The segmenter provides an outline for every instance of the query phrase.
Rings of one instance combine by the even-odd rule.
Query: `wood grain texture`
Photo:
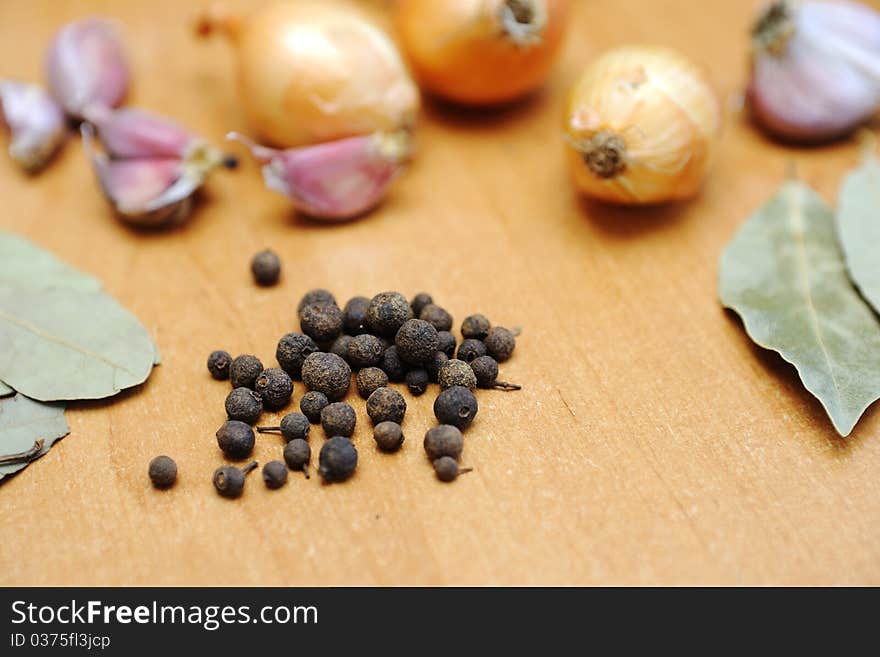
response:
[[[134,232],[111,218],[76,140],[44,175],[29,179],[0,157],[0,226],[23,234],[96,277],[147,325],[162,350],[163,363],[144,386],[112,402],[72,404],[68,414],[72,432],[46,456],[0,487],[0,584],[262,584],[880,584],[880,412],[872,408],[848,440],[838,439],[820,407],[779,357],[751,346],[737,320],[720,309],[716,290],[717,258],[738,225],[775,191],[792,159],[804,179],[834,201],[843,172],[858,161],[855,142],[801,151],[772,144],[751,128],[736,103],[746,75],[746,33],[756,1],[578,0],[563,58],[543,92],[516,107],[489,113],[464,112],[426,103],[415,163],[380,210],[360,221],[331,227],[296,218],[283,199],[265,190],[252,163],[211,178],[201,209],[186,227],[169,233]],[[503,378],[525,384],[522,393],[480,392],[480,415],[467,435],[464,460],[476,470],[448,487],[435,481],[420,444],[432,419],[430,394],[410,401],[403,452],[389,457],[374,450],[362,401],[356,400],[361,465],[350,483],[331,486],[293,476],[283,491],[271,492],[253,474],[243,499],[233,503],[214,495],[209,477],[222,460],[213,435],[222,420],[226,384],[211,381],[203,363],[209,351],[253,352],[271,362],[277,337],[296,327],[295,304],[305,289],[327,285],[341,298],[395,288],[410,294],[426,288],[460,320],[474,310],[524,329],[515,358],[503,366]],[[701,197],[692,203],[646,210],[612,209],[579,199],[570,186],[562,157],[560,114],[565,90],[585,63],[608,46],[646,41],[673,46],[707,65],[729,111],[716,167]],[[218,142],[228,129],[246,128],[234,97],[232,56],[224,42],[195,42],[187,23],[201,2],[4,0],[0,4],[0,74],[38,79],[43,46],[59,23],[94,12],[117,16],[125,27],[136,77],[130,103],[170,114]],[[283,255],[284,283],[275,289],[254,289],[246,269],[250,255],[269,244]],[[182,473],[177,487],[165,493],[152,490],[145,473],[151,456],[172,454]],[[281,439],[263,435],[255,453],[260,462],[281,456]]]

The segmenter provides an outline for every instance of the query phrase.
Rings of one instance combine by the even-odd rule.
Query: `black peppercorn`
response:
[[[468,339],[468,338],[482,340],[486,337],[491,327],[490,321],[483,314],[475,314],[466,317],[461,326],[461,333],[463,338]]]
[[[255,442],[255,436],[251,427],[247,424],[241,421],[235,420],[229,420],[223,424],[216,434],[219,447],[228,458],[235,459],[242,459],[248,457],[253,450]]]
[[[228,498],[238,498],[242,493],[244,488],[246,475],[259,465],[255,460],[242,468],[231,466],[222,466],[215,470],[212,480],[215,487],[219,494]]]
[[[229,378],[229,372],[232,359],[231,355],[227,351],[218,350],[211,353],[207,361],[207,367],[212,377],[217,380],[225,380]]]
[[[366,400],[376,389],[387,386],[390,380],[383,370],[377,367],[369,367],[360,370],[356,377],[356,383],[359,395]]]
[[[393,338],[403,323],[413,317],[413,312],[406,298],[398,292],[383,292],[373,297],[367,311],[367,325],[371,332],[379,336]]]
[[[432,464],[438,479],[443,482],[449,482],[453,481],[461,474],[471,472],[473,468],[460,468],[456,460],[448,456],[444,456],[434,460]]]
[[[406,402],[402,395],[397,391],[391,388],[383,387],[376,390],[371,394],[367,400],[367,412],[374,425],[384,421],[390,421],[401,424],[405,414],[407,406]]]
[[[300,404],[300,408],[302,412],[311,424],[319,424],[321,412],[330,402],[324,394],[318,391],[313,390],[306,393],[301,399]]]
[[[343,313],[335,303],[328,303],[313,303],[304,307],[299,315],[302,332],[309,336],[317,343],[330,343],[342,333],[343,325]]]
[[[462,452],[464,443],[462,433],[457,427],[447,424],[443,424],[433,428],[426,432],[423,443],[424,448],[430,460],[432,461],[445,456],[458,460]]]
[[[412,319],[405,322],[400,328],[395,337],[395,344],[399,356],[402,361],[414,365],[419,365],[427,362],[438,349],[438,334],[436,328],[428,322],[420,319]]]
[[[346,304],[343,310],[344,320],[344,331],[348,334],[354,336],[367,332],[367,313],[370,303],[370,299],[362,296],[356,296],[349,300]]]
[[[288,442],[295,439],[307,439],[310,431],[310,423],[308,418],[302,413],[293,412],[285,415],[282,419],[279,426],[263,427],[258,427],[257,431],[261,433],[280,433],[284,439]]]
[[[392,345],[385,350],[378,366],[386,373],[390,381],[395,382],[403,381],[408,369],[399,356],[398,351],[396,346]]]
[[[324,289],[312,289],[303,296],[298,305],[297,310],[298,315],[301,315],[305,307],[310,305],[328,303],[335,305],[337,305],[336,299],[332,293]]]
[[[351,368],[345,360],[334,354],[318,352],[308,356],[303,364],[302,371],[302,381],[309,390],[316,390],[325,394],[330,401],[337,401],[342,399],[348,391],[351,381]]]
[[[262,476],[266,486],[270,489],[279,489],[286,483],[288,476],[288,468],[286,464],[277,460],[266,463],[263,467],[262,472]]]
[[[423,308],[428,305],[433,303],[433,299],[431,295],[425,292],[421,292],[416,294],[411,303],[411,307],[414,317],[418,318],[420,315]]]
[[[443,390],[456,386],[463,386],[471,390],[475,388],[477,384],[476,375],[469,364],[457,359],[450,359],[439,368],[438,377],[438,382]]]
[[[283,369],[277,368],[268,368],[262,372],[255,382],[255,390],[262,398],[265,407],[272,410],[278,410],[285,407],[290,401],[293,391],[293,383],[290,377]]]
[[[352,406],[344,402],[338,402],[330,404],[324,408],[321,414],[321,424],[327,437],[340,436],[349,437],[354,433],[356,422],[356,414]]]
[[[245,387],[253,389],[257,378],[264,369],[262,363],[256,356],[250,355],[240,355],[234,359],[230,365],[230,380],[233,388]]]
[[[148,470],[148,474],[153,486],[159,489],[165,489],[169,488],[176,482],[177,474],[177,466],[174,460],[163,454],[152,459],[149,464]]]
[[[289,468],[293,470],[302,470],[306,477],[309,478],[307,467],[310,461],[311,453],[310,445],[304,439],[292,439],[285,447],[283,453],[284,460]]]
[[[489,331],[484,343],[488,354],[494,358],[499,363],[508,360],[512,355],[516,345],[516,340],[514,332],[508,329],[501,327],[492,327]]]
[[[353,368],[358,369],[364,367],[369,367],[377,365],[380,361],[387,347],[379,337],[369,334],[361,334],[353,337],[348,347],[347,360]]]
[[[380,450],[387,452],[392,452],[398,450],[402,445],[405,439],[401,427],[398,423],[388,421],[378,423],[374,428],[373,436],[376,443]]]
[[[446,354],[448,358],[454,358],[457,342],[455,336],[449,331],[438,331],[438,343],[437,350]]]
[[[485,344],[481,341],[474,339],[464,339],[458,348],[457,357],[458,359],[468,363],[481,356],[486,355],[487,352]]]
[[[319,348],[312,338],[304,334],[295,332],[286,334],[279,340],[276,351],[276,359],[281,367],[293,378],[297,379],[301,378],[302,367],[303,363],[308,356],[319,351]]]
[[[405,379],[409,392],[415,396],[420,396],[426,391],[430,381],[429,373],[424,368],[418,368],[407,372]]]
[[[263,403],[259,394],[249,388],[240,387],[232,390],[227,396],[225,402],[225,410],[230,420],[237,420],[252,425],[258,421],[263,411]]]
[[[499,372],[497,363],[491,356],[485,355],[473,360],[470,364],[476,378],[477,386],[481,388],[494,388],[507,391],[521,390],[522,386],[501,381],[497,381],[497,377]]]
[[[276,284],[279,279],[281,271],[281,262],[279,256],[273,251],[266,249],[254,255],[251,261],[251,270],[256,283],[262,286],[270,286]]]
[[[334,341],[330,347],[329,352],[337,355],[348,361],[348,349],[353,339],[353,336],[344,334],[340,336]]]
[[[419,316],[419,319],[426,321],[433,325],[439,331],[450,331],[453,324],[453,318],[445,309],[432,303],[424,306]]]
[[[441,392],[436,399],[433,407],[435,415],[442,424],[450,424],[462,430],[470,425],[478,411],[478,405],[475,396],[468,388],[460,386],[454,386]]]
[[[340,482],[349,478],[355,470],[358,462],[358,454],[356,448],[348,438],[336,435],[325,442],[319,454],[319,473],[326,482]]]
[[[449,359],[443,351],[436,351],[425,365],[425,368],[429,375],[430,380],[434,382],[438,382],[439,373],[440,369]]]

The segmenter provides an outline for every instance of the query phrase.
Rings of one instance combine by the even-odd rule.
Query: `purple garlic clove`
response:
[[[866,6],[851,2],[829,2],[822,0],[808,0],[800,3],[781,1],[770,6],[753,29],[753,51],[751,80],[748,90],[748,98],[754,118],[770,133],[780,138],[806,142],[823,141],[848,134],[876,113],[880,105],[880,13]]]
[[[41,168],[57,151],[67,136],[66,120],[62,110],[42,87],[37,85],[11,80],[0,80],[0,118],[9,128],[11,135],[9,150],[10,156],[27,171],[34,172]]]
[[[403,131],[389,134],[384,133],[341,139],[316,145],[280,150],[261,146],[236,133],[230,133],[227,138],[241,141],[249,147],[254,158],[263,165],[263,176],[267,186],[288,196],[299,210],[319,219],[340,220],[355,217],[375,207],[384,197],[390,184],[401,170],[409,152],[409,134]]]
[[[97,151],[94,146],[94,127],[85,122],[81,127],[84,145],[105,195],[120,218],[128,223],[140,226],[157,227],[182,223],[188,216],[192,208],[192,196],[201,186],[210,172],[224,162],[223,154],[218,150],[199,140],[199,146],[188,149],[185,158],[160,155],[146,157],[126,158],[112,157],[106,152]]]
[[[186,129],[175,122],[137,109],[122,109],[114,111],[102,111],[92,121],[96,128],[102,144],[107,154],[114,158],[164,157],[182,159],[186,158],[191,151],[203,145],[203,141]]]
[[[50,45],[46,60],[46,72],[51,92],[67,113],[76,118],[89,119],[103,110],[115,107],[121,103],[129,87],[129,74],[122,44],[114,25],[110,21],[99,18],[90,18],[66,24],[58,31]]]

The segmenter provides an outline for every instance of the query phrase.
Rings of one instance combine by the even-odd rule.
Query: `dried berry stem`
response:
[[[522,385],[514,384],[502,381],[497,381],[493,384],[493,388],[495,389],[507,391],[513,391],[522,390]]]
[[[7,465],[19,463],[23,461],[28,461],[38,455],[42,449],[45,441],[42,438],[35,441],[32,447],[25,451],[0,457],[0,465]]]
[[[473,471],[473,467],[462,467],[464,468],[459,468],[458,473],[459,475],[468,473]]]
[[[253,470],[258,467],[258,461],[252,461],[252,462],[242,467],[241,470],[242,474],[246,475]]]
[[[281,426],[276,427],[257,427],[257,431],[260,433],[281,433]]]

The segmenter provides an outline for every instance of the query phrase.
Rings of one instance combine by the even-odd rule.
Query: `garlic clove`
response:
[[[114,111],[101,111],[92,119],[106,153],[114,158],[133,158],[152,157],[185,158],[189,151],[203,141],[175,122],[137,109],[122,109]]]
[[[11,135],[9,150],[10,156],[27,171],[34,172],[41,168],[57,152],[67,135],[67,130],[64,113],[47,92],[40,86],[12,80],[0,80],[0,118],[9,128]]]
[[[802,3],[776,2],[764,14],[753,29],[753,50],[751,78],[747,93],[753,116],[764,129],[780,138],[806,142],[824,141],[845,135],[870,118],[880,107],[880,14],[865,6],[848,2],[807,1]]]
[[[300,211],[317,218],[331,220],[348,219],[362,214],[376,206],[384,197],[390,184],[401,170],[409,154],[409,135],[405,130],[392,133],[380,133],[337,140],[315,145],[283,150],[276,150],[261,146],[236,133],[230,133],[227,138],[241,141],[249,147],[254,158],[263,164],[263,176],[267,186],[289,197]]]
[[[45,68],[51,92],[69,115],[78,118],[88,118],[103,109],[115,107],[123,100],[129,85],[129,72],[121,41],[114,25],[110,21],[99,18],[88,18],[65,25],[58,31],[50,45],[47,55]]]

